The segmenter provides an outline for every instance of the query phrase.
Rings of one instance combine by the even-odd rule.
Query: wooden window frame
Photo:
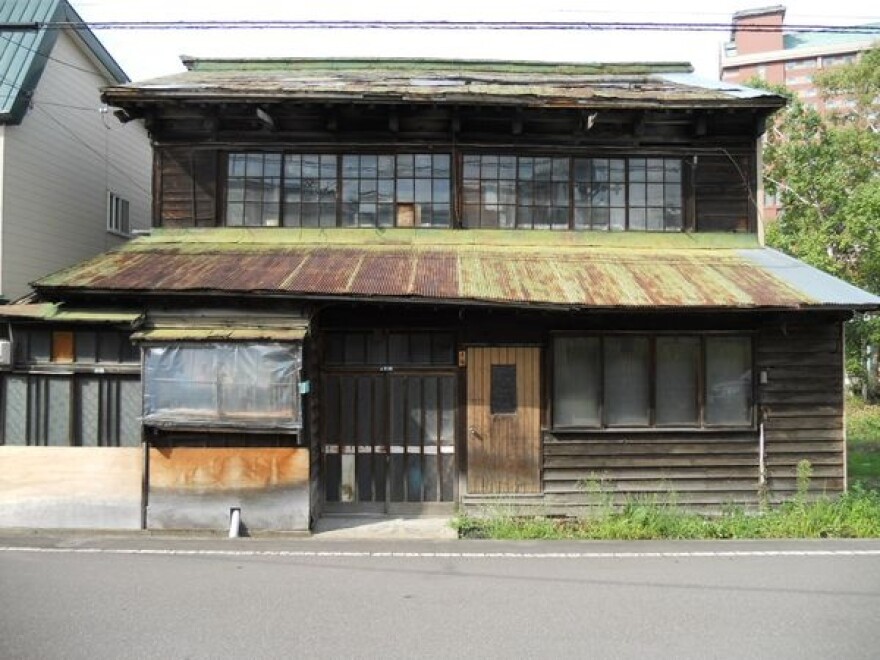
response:
[[[319,198],[319,223],[316,228],[340,227],[381,228],[386,227],[455,228],[454,204],[455,198],[455,159],[452,151],[435,152],[427,151],[399,151],[387,149],[366,151],[340,151],[328,152],[295,150],[273,151],[248,150],[227,152],[224,185],[223,226],[256,228],[267,227],[303,227],[301,215],[298,224],[285,224],[287,204],[295,204],[302,208],[304,201],[285,202],[286,166],[287,158],[309,156],[324,157],[333,156],[336,160],[335,189],[333,225],[322,224],[323,218],[320,208],[325,202]],[[278,224],[244,225],[244,206],[247,201],[229,200],[230,179],[248,180],[247,172],[241,176],[231,176],[233,157],[247,157],[255,155],[262,156],[264,164],[266,155],[277,155],[281,158],[280,175],[278,182]],[[362,181],[376,181],[377,191],[379,180],[386,181],[389,177],[361,177],[353,178],[345,176],[343,161],[347,156],[360,158],[372,156],[377,158],[390,157],[393,161],[391,201],[377,204],[375,223],[359,224],[347,224],[345,220],[345,201],[343,190],[346,181],[358,181],[359,188]],[[427,157],[431,159],[431,175],[427,177],[417,176],[415,171],[410,175],[400,175],[400,156]],[[400,181],[413,181],[413,185],[424,178],[431,182],[430,201],[419,201],[414,191],[413,201],[401,200]],[[231,203],[242,204],[242,224],[229,224]],[[391,225],[379,223],[378,209],[380,205],[389,205],[392,209]],[[434,195],[435,183],[447,181],[448,198],[438,201]],[[434,224],[434,214],[445,206],[448,220],[446,224]],[[447,158],[446,174],[442,174],[444,168],[435,166],[435,160],[438,156]],[[427,206],[429,222],[419,222],[419,209]],[[407,211],[412,207],[412,224],[407,223],[401,224],[401,218],[410,217]],[[318,181],[329,180],[320,173],[320,164]],[[257,181],[268,177],[250,177]]]
[[[557,230],[656,233],[683,233],[689,230],[687,183],[687,157],[678,155],[647,154],[643,155],[634,154],[572,155],[473,152],[465,151],[461,154],[462,165],[455,183],[463,198],[465,185],[477,187],[481,197],[484,182],[495,183],[500,193],[501,182],[512,181],[514,190],[514,198],[508,206],[496,201],[496,207],[510,206],[514,214],[513,219],[502,227],[498,221],[487,227],[483,220],[484,212],[488,212],[481,198],[478,203],[467,203],[462,200],[460,219],[462,227],[468,229],[535,229],[534,208],[548,208],[548,222],[537,229],[548,231]],[[624,163],[624,182],[613,182],[609,179],[608,184],[617,183],[624,187],[624,206],[596,206],[575,202],[575,189],[579,183],[589,184],[594,182],[578,182],[575,173],[578,162],[589,162],[592,170],[592,161],[610,161],[621,159]],[[540,207],[533,202],[528,204],[521,202],[522,185],[538,182],[537,178],[521,179],[521,160],[545,158],[551,160],[551,170],[555,171],[555,161],[567,160],[567,177],[564,182],[553,174],[547,182],[552,186],[566,184],[568,193],[565,204],[552,203],[546,207]],[[647,200],[647,188],[648,184],[659,184],[663,189],[677,182],[679,195],[675,206],[679,211],[681,220],[679,225],[667,227],[665,216],[662,229],[648,229],[646,218],[645,229],[633,228],[631,216],[634,210],[644,209],[647,216],[648,209],[665,208]],[[577,225],[576,218],[579,209],[589,210],[606,209],[622,208],[624,213],[624,228],[614,228],[610,219],[606,227],[592,225],[583,227]],[[514,158],[515,177],[511,180],[499,176],[484,178],[482,174],[484,169],[483,159]],[[646,203],[635,206],[631,200],[632,186],[639,183],[632,180],[632,172],[635,161],[646,161],[645,177]],[[662,180],[658,182],[648,181],[647,161],[662,160]],[[552,210],[565,209],[567,214],[567,223],[563,226],[552,221]],[[671,162],[678,162],[678,181],[667,182]],[[478,158],[476,167],[480,174],[476,176],[465,176],[466,167],[474,165],[465,161]],[[528,224],[521,223],[519,215],[520,209],[532,209],[533,217]]]
[[[755,430],[757,402],[754,332],[673,332],[665,333],[632,331],[634,332],[578,333],[554,333],[550,343],[551,356],[548,364],[553,365],[552,354],[555,349],[555,339],[566,337],[595,337],[599,340],[598,425],[558,425],[555,419],[555,374],[549,368],[547,380],[549,397],[548,420],[553,432],[599,431],[604,432],[704,432],[734,430],[739,431]],[[606,360],[605,355],[605,337],[636,336],[647,338],[649,343],[648,354],[648,381],[649,395],[648,424],[626,426],[608,424],[605,385]],[[707,384],[707,340],[710,336],[749,339],[751,356],[750,367],[750,386],[748,392],[749,421],[743,424],[710,424],[706,421],[707,413],[706,394]],[[656,423],[657,360],[656,344],[657,338],[697,337],[700,343],[696,386],[696,397],[697,421],[693,424],[676,424],[662,425]]]

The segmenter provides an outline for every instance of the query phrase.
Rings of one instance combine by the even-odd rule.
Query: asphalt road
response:
[[[478,542],[376,544],[365,542],[321,544],[306,540],[41,539],[0,539],[0,658],[419,658],[823,658],[880,658],[880,542],[579,544],[547,543],[501,544]]]

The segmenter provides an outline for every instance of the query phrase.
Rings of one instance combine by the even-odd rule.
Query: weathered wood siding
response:
[[[156,202],[154,206],[154,225],[166,228],[212,226],[218,225],[218,151],[211,149],[196,149],[189,146],[156,146],[154,168],[157,181],[155,188]]]
[[[143,470],[143,452],[141,448],[41,447],[19,447],[1,446],[0,451],[0,527],[126,529],[139,529],[141,525]]]
[[[644,497],[664,501],[674,501],[684,505],[710,507],[731,503],[746,504],[755,502],[758,485],[759,466],[758,433],[754,431],[740,432],[663,432],[547,434],[544,446],[544,481],[545,503],[550,510],[560,511],[571,505],[609,503],[620,504],[628,499]]]
[[[771,496],[776,499],[790,497],[796,490],[797,463],[808,459],[814,471],[809,490],[815,495],[841,492],[845,487],[843,326],[839,322],[821,325],[789,324],[768,328],[759,335],[756,350],[756,367],[759,375],[764,370],[767,383],[759,385],[759,399],[764,421],[768,480]]]
[[[764,493],[769,503],[789,499],[797,492],[797,468],[799,461],[808,460],[813,470],[808,492],[812,496],[840,493],[845,485],[843,341],[841,321],[785,323],[768,324],[755,332],[755,368],[757,420],[764,423],[766,489],[760,486],[759,430],[670,432],[595,432],[561,433],[545,432],[543,450],[543,507],[550,513],[571,513],[586,504],[618,503],[640,496],[675,502],[696,508],[715,509],[727,504],[756,505]]]
[[[166,529],[228,529],[231,507],[241,508],[242,523],[250,530],[286,530],[303,531],[309,529],[309,450],[305,448],[205,448],[178,447],[149,450],[149,488],[147,514],[147,528]]]
[[[755,231],[756,222],[755,199],[756,182],[753,156],[728,154],[698,155],[693,168],[693,182],[695,205],[695,227],[697,231]]]

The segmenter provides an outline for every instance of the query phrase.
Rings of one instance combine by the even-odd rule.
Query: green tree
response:
[[[776,115],[768,127],[764,151],[764,180],[767,191],[777,194],[783,210],[780,219],[768,227],[766,242],[814,266],[880,295],[880,133],[877,129],[880,92],[880,47],[864,54],[858,62],[833,69],[817,77],[815,82],[824,98],[852,99],[854,106],[825,118],[790,95],[789,106]],[[850,370],[864,376],[863,352],[867,346],[880,343],[880,322],[870,318],[857,320],[848,330],[848,363]]]

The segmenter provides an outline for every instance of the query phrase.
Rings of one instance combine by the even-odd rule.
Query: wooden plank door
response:
[[[468,349],[467,364],[467,485],[469,494],[537,493],[541,490],[540,453],[540,347],[473,347]]]

